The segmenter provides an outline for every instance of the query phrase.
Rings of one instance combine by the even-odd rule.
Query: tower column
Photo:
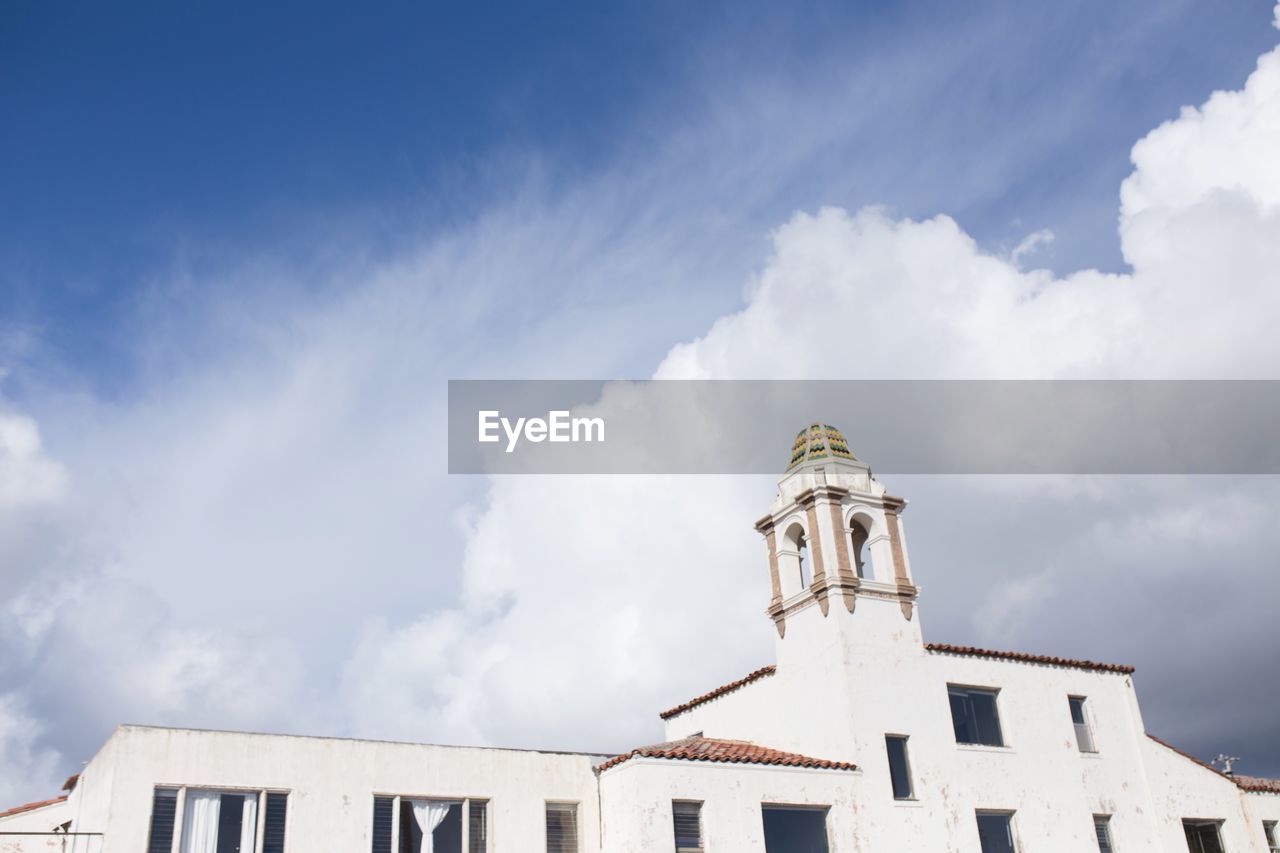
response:
[[[756,522],[755,528],[764,535],[767,546],[771,584],[771,599],[767,611],[773,620],[780,638],[785,635],[785,621],[782,605],[781,583],[778,564],[776,541],[776,532],[773,519],[768,515]]]
[[[906,504],[905,500],[884,495],[883,502],[886,523],[890,544],[894,574],[894,580],[898,590],[899,602],[904,618],[911,619],[917,589],[911,582],[907,574],[899,527],[899,514]]]
[[[809,546],[813,561],[813,573],[809,589],[818,601],[823,616],[827,615],[829,606],[826,576],[824,565],[821,531],[819,527],[816,506],[816,495],[812,489],[799,496],[799,503],[805,509],[809,532]]]

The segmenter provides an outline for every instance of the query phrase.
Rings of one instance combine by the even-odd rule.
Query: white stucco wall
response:
[[[288,850],[369,850],[374,795],[451,799],[478,798],[489,800],[491,849],[539,849],[545,832],[544,809],[546,800],[577,802],[583,852],[599,850],[597,787],[590,756],[574,754],[123,726],[113,734],[106,749],[90,763],[82,779],[84,787],[76,829],[106,832],[105,853],[136,853],[145,849],[153,789],[158,786],[187,786],[222,789],[265,789],[289,792],[286,839]]]
[[[602,772],[600,782],[605,850],[616,851],[667,851],[673,850],[672,800],[702,801],[702,823],[705,848],[710,851],[765,851],[762,804],[827,807],[827,827],[831,853],[843,853],[863,849],[856,842],[858,772],[690,761],[635,758]]]

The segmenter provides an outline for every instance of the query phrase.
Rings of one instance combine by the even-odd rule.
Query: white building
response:
[[[667,742],[612,756],[121,726],[69,786],[66,797],[0,815],[0,852],[66,850],[94,853],[365,853],[672,851],[828,853],[923,851],[1061,853],[1088,851],[1275,851],[1280,813],[1280,781],[1225,775],[1146,734],[1128,666],[925,643],[901,516],[906,501],[889,495],[831,426],[813,425],[800,433],[770,512],[755,524],[765,540],[772,597],[767,610],[777,634],[775,663],[663,713]]]

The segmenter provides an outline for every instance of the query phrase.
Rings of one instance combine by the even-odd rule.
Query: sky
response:
[[[772,654],[763,550],[749,526],[773,497],[770,478],[450,478],[445,472],[444,397],[447,378],[620,377],[811,378],[1277,378],[1280,250],[1280,39],[1271,2],[1170,2],[557,5],[444,10],[394,2],[369,11],[315,4],[5,5],[0,19],[0,589],[0,802],[46,796],[122,722],[613,751],[660,739],[657,711],[760,666]],[[1134,663],[1147,729],[1200,756],[1241,755],[1240,772],[1280,776],[1280,731],[1274,718],[1279,484],[1272,478],[915,478],[888,482],[913,501],[906,520],[927,639]],[[840,424],[856,450],[858,424]]]

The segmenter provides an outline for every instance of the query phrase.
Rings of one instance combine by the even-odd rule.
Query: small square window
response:
[[[577,805],[570,803],[547,803],[545,808],[546,824],[546,853],[578,853],[578,842]]]
[[[997,707],[997,690],[963,687],[949,685],[948,689],[956,741],[961,744],[1000,746],[1004,745]]]
[[[1224,853],[1220,832],[1221,821],[1215,820],[1203,820],[1183,819],[1184,832],[1190,853]]]
[[[978,811],[977,819],[981,853],[1016,853],[1016,849],[1012,826],[1014,812],[1000,812]]]
[[[913,790],[907,746],[908,737],[896,735],[886,735],[886,747],[888,758],[893,795],[896,800],[908,800],[913,798]]]
[[[1110,815],[1094,815],[1094,826],[1096,838],[1100,853],[1113,853],[1114,849],[1112,845],[1110,830]]]
[[[1265,838],[1268,845],[1268,850],[1272,853],[1280,853],[1280,843],[1277,842],[1277,821],[1264,821],[1263,824]]]
[[[696,853],[703,850],[703,845],[701,829],[701,803],[689,801],[673,801],[674,840],[676,853]]]

